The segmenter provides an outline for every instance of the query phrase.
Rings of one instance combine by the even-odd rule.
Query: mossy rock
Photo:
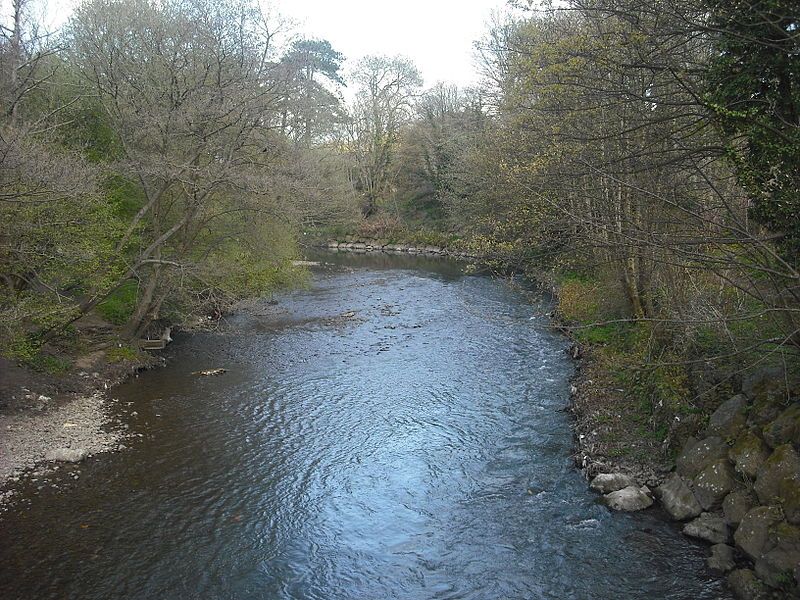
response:
[[[723,511],[727,524],[734,526],[738,526],[746,514],[757,505],[757,501],[753,495],[747,490],[737,490],[728,495],[723,502]]]
[[[698,474],[693,481],[692,489],[696,498],[704,510],[719,508],[727,495],[736,488],[737,484],[732,466],[726,458],[711,463]]]
[[[736,545],[748,556],[755,561],[761,559],[764,553],[772,548],[771,535],[771,529],[782,521],[781,509],[774,506],[759,506],[747,512],[734,534]]]
[[[724,439],[734,438],[746,424],[746,417],[745,412],[748,404],[747,397],[743,394],[738,394],[720,405],[709,418],[708,430],[708,434],[714,436],[718,436]]]
[[[765,585],[758,579],[753,571],[749,569],[739,569],[731,572],[728,576],[726,580],[735,597],[740,600],[765,600],[768,596],[768,591]]]
[[[775,420],[763,427],[764,440],[773,448],[789,443],[793,444],[797,447],[800,447],[800,403],[794,403],[782,412]]]
[[[759,469],[754,487],[760,501],[764,504],[778,504],[782,507],[787,520],[794,524],[800,524],[800,457],[791,444],[785,444],[778,447]]]
[[[796,591],[798,583],[795,579],[795,569],[800,563],[800,528],[784,521],[774,526],[770,532],[769,548],[756,563],[756,572],[761,579],[772,587],[788,591]]]
[[[676,471],[681,475],[690,479],[695,477],[709,465],[722,459],[727,459],[727,456],[729,448],[723,439],[717,436],[712,436],[699,441],[692,438],[689,439],[678,457],[676,461]]]
[[[735,470],[751,479],[756,477],[758,470],[768,458],[770,452],[764,441],[752,432],[748,430],[739,436],[733,446],[728,453],[728,457],[735,465]]]

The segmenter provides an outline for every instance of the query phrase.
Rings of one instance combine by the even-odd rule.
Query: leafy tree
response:
[[[800,260],[800,19],[797,3],[791,0],[751,0],[717,1],[708,0],[706,4],[710,14],[708,28],[715,53],[706,77],[709,87],[708,100],[717,120],[726,136],[730,139],[729,152],[735,163],[739,180],[748,191],[752,202],[751,213],[754,219],[780,236],[779,244],[787,260],[796,263]]]

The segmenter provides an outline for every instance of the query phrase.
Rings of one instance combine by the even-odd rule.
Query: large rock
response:
[[[742,381],[742,392],[752,399],[755,399],[760,397],[779,402],[787,400],[787,373],[782,366],[776,367],[767,367],[758,369],[746,375]],[[789,377],[790,381],[790,388],[794,387],[795,382],[793,377]]]
[[[800,403],[795,403],[781,413],[775,420],[763,427],[763,433],[765,441],[773,448],[789,443],[793,444],[800,447]]]
[[[733,548],[723,543],[713,545],[711,549],[711,554],[707,560],[707,563],[710,569],[722,572],[727,572],[733,569],[735,565],[734,554]]]
[[[673,473],[662,485],[655,489],[655,493],[664,508],[674,520],[684,520],[696,517],[702,512],[702,508],[691,490],[684,480],[677,473]]]
[[[747,419],[745,413],[748,402],[746,395],[738,394],[722,404],[717,409],[710,417],[707,430],[709,435],[714,436],[718,436],[724,439],[734,438],[745,425]]]
[[[722,438],[716,436],[712,436],[700,441],[695,440],[690,437],[676,461],[676,471],[681,475],[690,479],[696,476],[711,463],[727,457],[728,450],[728,446]]]
[[[731,572],[726,579],[727,583],[734,595],[739,600],[765,600],[768,594],[766,586],[760,582],[753,571],[749,569],[739,569]]]
[[[744,378],[742,384],[742,390],[753,402],[748,418],[748,423],[753,425],[762,426],[775,420],[784,409],[787,398],[786,373],[782,367],[771,367],[758,370]]]
[[[796,568],[800,565],[800,528],[782,521],[770,530],[770,538],[768,544],[768,548],[755,563],[755,570],[759,577],[770,586],[778,588],[785,588],[796,587],[799,582],[795,581]]]
[[[635,479],[626,474],[618,473],[600,473],[592,481],[590,485],[591,489],[605,494],[623,489],[627,487],[636,485]]]
[[[708,510],[720,507],[724,499],[737,485],[732,465],[725,458],[712,463],[702,470],[693,481],[692,488],[695,496],[704,510]]]
[[[728,524],[734,526],[738,526],[748,511],[757,506],[757,502],[753,495],[747,490],[736,490],[728,495],[724,500],[722,506],[725,519]]]
[[[73,463],[77,463],[82,461],[89,455],[85,449],[61,448],[56,448],[46,454],[46,460],[53,461]]]
[[[683,529],[683,533],[691,537],[699,538],[714,544],[725,544],[729,539],[729,533],[728,528],[722,516],[718,514],[706,513],[702,513],[699,517],[685,525]]]
[[[769,456],[769,449],[763,441],[751,431],[746,431],[738,437],[733,447],[729,450],[728,457],[735,465],[735,470],[751,479],[755,478],[758,470]]]
[[[604,496],[604,501],[607,506],[614,510],[625,511],[637,511],[647,508],[652,505],[653,501],[644,491],[637,486],[633,485],[617,491],[612,492]]]
[[[755,561],[759,560],[771,548],[770,529],[782,521],[781,509],[773,506],[760,506],[748,511],[734,534],[736,545]]]
[[[757,479],[754,488],[762,504],[780,504],[788,521],[794,524],[800,524],[800,457],[791,444],[784,444],[776,449],[758,471]]]

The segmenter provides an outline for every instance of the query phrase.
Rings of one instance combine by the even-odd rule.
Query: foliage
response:
[[[101,302],[97,306],[97,311],[108,321],[116,325],[124,325],[134,312],[136,304],[138,291],[138,286],[136,281],[131,280],[126,282],[110,294]]]
[[[708,102],[721,128],[728,138],[728,149],[740,181],[752,199],[751,215],[770,230],[782,234],[779,244],[787,259],[796,263],[800,257],[800,40],[798,36],[797,5],[793,0],[745,0],[729,1],[707,0],[713,44],[718,55],[707,70]]]

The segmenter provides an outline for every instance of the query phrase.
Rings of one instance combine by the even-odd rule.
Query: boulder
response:
[[[724,499],[737,485],[732,465],[724,458],[710,464],[693,480],[692,488],[695,496],[705,511],[720,507]]]
[[[783,367],[767,367],[758,369],[745,376],[742,381],[742,392],[752,399],[763,398],[773,401],[785,401],[787,397],[787,391],[786,386],[787,378],[787,374]]]
[[[600,473],[592,481],[590,485],[591,489],[605,494],[623,489],[627,487],[636,485],[636,481],[628,475],[620,473]]]
[[[780,588],[796,587],[795,570],[800,564],[800,528],[785,522],[782,522],[772,528],[767,550],[755,564],[755,570],[757,574],[764,582],[773,587]]]
[[[738,490],[731,493],[724,499],[722,507],[724,516],[727,524],[734,526],[738,526],[745,514],[757,505],[757,501],[749,491],[745,490]]]
[[[720,405],[714,413],[710,416],[707,430],[709,435],[716,436],[726,439],[735,437],[746,424],[746,417],[745,413],[748,402],[746,395],[738,394]]]
[[[780,504],[788,521],[794,524],[800,524],[800,457],[791,444],[784,444],[776,449],[758,471],[757,478],[754,488],[762,504]]]
[[[742,390],[753,402],[748,419],[749,424],[761,427],[775,420],[784,409],[789,395],[787,391],[787,374],[782,367],[770,367],[757,370],[744,378],[742,384]],[[790,376],[790,389],[797,386],[797,382]]]
[[[604,496],[604,502],[610,509],[621,511],[637,511],[647,508],[652,505],[653,501],[650,497],[637,486],[633,485],[617,491],[612,492]]]
[[[782,412],[774,421],[764,426],[763,431],[764,439],[773,449],[784,444],[791,443],[800,448],[800,403],[795,403]]]
[[[763,600],[767,598],[767,587],[758,579],[753,571],[749,569],[739,569],[731,572],[726,579],[727,583],[737,600]]]
[[[733,447],[729,450],[728,457],[735,465],[735,470],[751,479],[755,478],[758,470],[769,456],[769,449],[763,441],[751,431],[746,431],[738,437]]]
[[[676,520],[684,520],[696,517],[702,512],[702,508],[691,490],[684,480],[676,473],[672,473],[668,479],[660,486],[657,488],[655,492],[665,510],[669,513],[672,518]]]
[[[733,548],[723,543],[712,545],[710,557],[707,559],[707,563],[710,569],[722,572],[727,572],[733,569],[735,565],[734,554]]]
[[[722,438],[715,436],[698,441],[690,437],[676,461],[676,471],[681,475],[690,479],[695,477],[710,464],[714,462],[727,457],[728,450],[728,446]]]
[[[759,506],[748,511],[734,534],[736,545],[755,561],[759,560],[771,548],[770,529],[782,521],[782,515],[779,508],[772,506]]]
[[[729,539],[729,533],[728,528],[723,518],[720,514],[702,513],[699,517],[686,524],[683,529],[683,533],[691,537],[699,538],[714,544],[725,544]]]
[[[46,454],[46,460],[51,461],[74,463],[78,463],[84,460],[89,455],[85,449],[61,448],[57,448],[50,451]]]

